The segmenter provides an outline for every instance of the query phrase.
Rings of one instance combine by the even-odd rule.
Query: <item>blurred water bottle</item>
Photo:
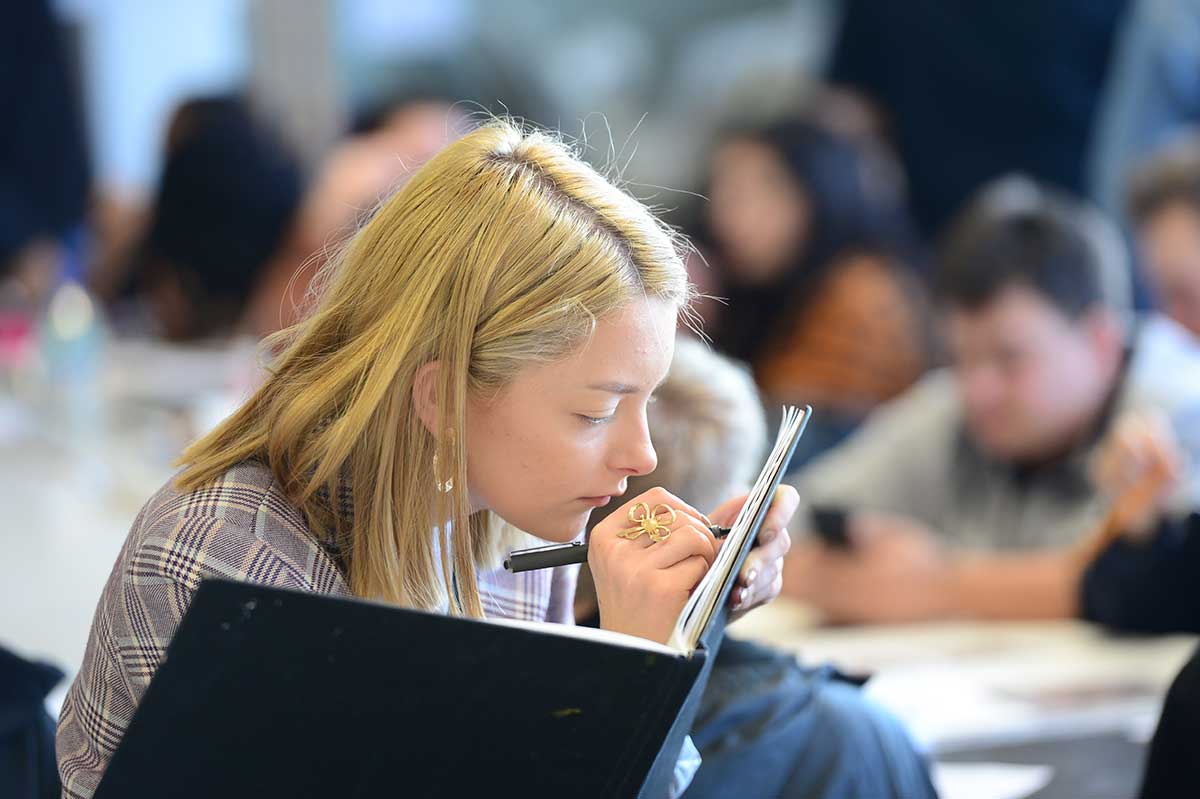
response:
[[[82,233],[66,242],[60,278],[41,316],[38,332],[39,349],[46,380],[47,398],[55,411],[61,413],[71,436],[98,432],[103,423],[101,401],[101,375],[107,340],[107,331],[98,305],[82,284]]]

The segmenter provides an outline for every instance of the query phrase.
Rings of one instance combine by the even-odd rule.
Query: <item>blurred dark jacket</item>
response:
[[[1084,618],[1118,630],[1139,633],[1200,633],[1200,515],[1192,514],[1182,520],[1163,522],[1151,540],[1144,543],[1118,539],[1096,558],[1087,571],[1082,582],[1081,611]]]
[[[57,799],[61,794],[55,754],[55,723],[44,708],[45,697],[63,677],[62,672],[48,664],[26,661],[0,646],[0,795],[9,799]]]

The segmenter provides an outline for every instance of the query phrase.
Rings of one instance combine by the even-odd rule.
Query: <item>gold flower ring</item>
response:
[[[653,544],[667,540],[671,534],[671,525],[677,521],[677,514],[675,509],[665,504],[660,504],[651,509],[647,503],[639,502],[630,508],[628,515],[629,519],[634,525],[617,533],[618,537],[636,541],[642,534],[647,534]]]

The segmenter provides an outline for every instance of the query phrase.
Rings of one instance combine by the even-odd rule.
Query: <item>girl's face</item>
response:
[[[792,265],[808,236],[810,209],[808,198],[776,151],[765,145],[749,139],[735,139],[722,144],[713,157],[710,213],[712,230],[727,259],[722,265],[737,284],[748,286],[770,283]]]
[[[594,333],[581,349],[564,360],[525,367],[500,395],[488,401],[469,399],[466,424],[467,472],[472,510],[490,509],[512,525],[548,541],[567,542],[584,530],[590,512],[625,492],[628,477],[649,474],[657,465],[647,426],[646,408],[654,391],[665,378],[673,356],[677,309],[663,300],[639,299],[597,321]]]

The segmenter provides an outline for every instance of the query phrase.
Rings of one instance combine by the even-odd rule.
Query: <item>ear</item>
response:
[[[415,373],[413,383],[413,404],[415,411],[427,430],[436,437],[439,429],[438,390],[438,382],[440,375],[440,361],[431,361],[420,366]]]

